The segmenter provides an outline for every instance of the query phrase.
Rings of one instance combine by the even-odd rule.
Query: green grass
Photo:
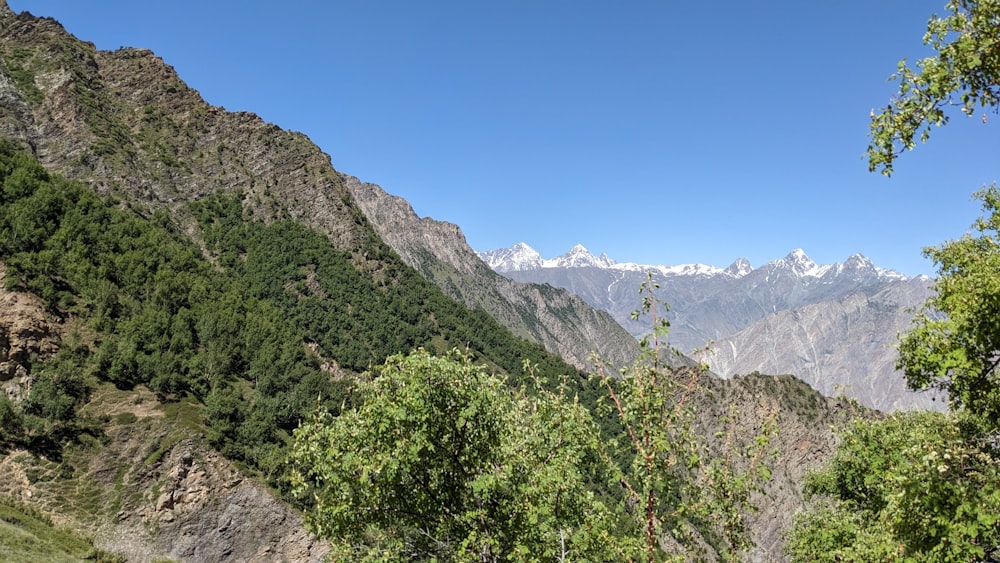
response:
[[[90,539],[72,531],[54,526],[49,518],[38,511],[7,497],[0,496],[0,561],[11,563],[32,563],[43,561],[54,563],[90,561],[107,562],[124,561],[123,557],[95,548]]]

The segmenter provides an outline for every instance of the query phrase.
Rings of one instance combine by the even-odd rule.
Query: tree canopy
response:
[[[349,400],[355,405],[335,416],[322,408],[294,434],[291,458],[293,490],[305,504],[311,503],[306,522],[315,533],[332,541],[336,558],[350,560],[542,561],[683,560],[684,555],[735,561],[751,544],[745,516],[755,507],[751,501],[769,475],[765,453],[776,426],[773,418],[763,421],[764,430],[749,443],[728,434],[725,446],[714,452],[693,428],[694,410],[691,403],[703,371],[696,369],[674,370],[661,364],[659,338],[666,326],[644,341],[644,353],[619,376],[599,376],[607,391],[607,406],[623,427],[617,436],[602,435],[590,412],[571,396],[568,377],[554,390],[538,381],[514,388],[457,350],[439,358],[422,349],[405,356],[395,355],[366,375]],[[642,308],[648,313],[656,307],[650,286]]]
[[[969,118],[981,109],[996,112],[1000,97],[1000,0],[951,0],[946,7],[948,15],[930,17],[923,41],[937,53],[920,60],[911,68],[905,59],[898,63],[896,73],[890,78],[899,81],[898,93],[889,104],[873,115],[869,133],[870,141],[867,152],[869,169],[891,176],[895,159],[905,150],[914,149],[918,138],[923,142],[929,138],[931,126],[944,126],[949,121],[948,108],[956,107]],[[987,120],[984,112],[982,119]]]
[[[607,546],[610,512],[588,488],[585,460],[597,451],[597,433],[587,409],[562,394],[541,392],[534,397],[509,389],[502,378],[492,375],[456,350],[441,358],[422,350],[391,357],[356,388],[358,406],[335,417],[322,409],[296,432],[291,458],[295,470],[293,481],[298,494],[311,494],[316,502],[306,518],[314,532],[333,541],[335,557],[356,560],[404,557],[409,560],[599,560]]]
[[[1000,375],[997,370],[1000,362],[1000,235],[1000,192],[993,186],[977,193],[977,198],[983,202],[984,215],[973,224],[974,233],[924,251],[936,263],[939,275],[935,285],[936,293],[927,302],[922,313],[915,318],[913,326],[900,342],[898,367],[904,371],[909,387],[916,389],[939,388],[947,391],[951,408],[973,417],[983,426],[983,430],[993,432],[1000,430]]]

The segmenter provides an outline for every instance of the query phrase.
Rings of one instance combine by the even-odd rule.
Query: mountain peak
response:
[[[844,266],[846,270],[874,270],[875,267],[871,260],[862,254],[858,253],[851,256],[845,261]]]
[[[497,272],[502,273],[511,271],[535,269],[541,266],[543,261],[539,253],[526,243],[520,242],[511,247],[491,250],[477,253],[482,260],[492,269]]]
[[[735,279],[742,278],[756,271],[747,258],[738,258],[724,270],[716,267],[699,264],[685,264],[674,266],[657,266],[637,264],[629,262],[619,263],[604,254],[595,257],[583,244],[576,244],[563,255],[548,259],[544,258],[533,248],[523,241],[510,247],[476,253],[494,270],[500,273],[547,268],[598,268],[625,271],[642,271],[655,270],[664,275],[711,276],[723,274]],[[852,255],[845,262],[827,265],[818,265],[800,248],[796,248],[781,259],[769,262],[767,270],[782,270],[795,276],[831,279],[843,275],[859,281],[863,279],[907,279],[902,274],[875,266],[871,260],[860,253]]]
[[[806,253],[800,247],[791,252],[785,257],[777,262],[777,266],[787,268],[799,275],[806,275],[814,272],[818,267],[816,263],[810,259]]]
[[[800,248],[796,248],[789,253],[783,260],[787,262],[804,262],[813,263],[804,250]]]
[[[752,265],[747,258],[739,258],[724,270],[725,273],[737,278],[743,277],[753,271]]]
[[[520,242],[507,249],[514,252],[534,255],[538,255],[538,252],[531,246],[524,242]]]
[[[615,263],[603,253],[599,258],[590,253],[582,244],[576,244],[565,254],[551,261],[545,261],[544,267],[564,267],[568,268],[579,267],[596,267],[600,268],[609,267]]]

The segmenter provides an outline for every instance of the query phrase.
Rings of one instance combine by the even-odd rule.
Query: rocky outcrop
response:
[[[119,396],[118,404],[87,405],[88,412],[115,413],[111,424],[105,425],[101,448],[68,453],[58,460],[40,458],[23,451],[12,451],[0,457],[0,493],[36,507],[60,525],[88,532],[100,548],[123,555],[132,563],[144,563],[158,560],[232,562],[320,562],[329,551],[329,546],[306,532],[300,514],[256,482],[243,476],[228,460],[206,446],[178,421],[166,415],[150,392],[140,389]]]
[[[14,403],[20,403],[30,392],[32,381],[31,367],[33,361],[49,357],[58,350],[60,333],[62,329],[61,321],[47,312],[41,299],[34,295],[5,289],[6,267],[0,262],[0,390]]]
[[[217,453],[199,446],[192,440],[184,440],[164,453],[159,461],[125,476],[126,486],[132,488],[141,500],[135,505],[123,507],[117,514],[115,524],[98,528],[95,537],[106,549],[124,554],[132,561],[144,561],[163,556],[183,561],[268,562],[272,561],[305,562],[321,562],[330,549],[306,532],[299,514],[274,498],[272,494],[242,475]],[[150,528],[159,530],[155,535],[148,533]]]
[[[591,356],[594,352],[603,360],[622,367],[636,358],[639,344],[607,313],[595,309],[578,297],[564,290],[545,285],[515,282],[492,271],[468,245],[459,227],[453,224],[418,217],[408,202],[399,197],[388,194],[378,186],[344,175],[344,183],[381,238],[395,250],[407,264],[419,271],[447,294],[473,308],[481,308],[521,337],[537,342],[584,371],[593,367]]]
[[[24,14],[14,15],[8,11],[0,20],[0,57],[6,64],[0,67],[0,134],[28,146],[47,168],[76,180],[87,182],[100,192],[124,195],[134,205],[171,208],[177,222],[185,222],[184,203],[220,190],[243,193],[247,214],[265,220],[290,217],[325,233],[337,247],[351,250],[367,234],[363,217],[351,201],[327,155],[300,133],[285,131],[251,113],[227,111],[207,104],[196,91],[186,86],[171,66],[146,49],[125,48],[112,52],[102,51],[69,35],[57,21]]]

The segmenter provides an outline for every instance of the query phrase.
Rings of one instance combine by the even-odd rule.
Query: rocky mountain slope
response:
[[[437,285],[447,294],[471,307],[485,310],[518,335],[540,343],[581,369],[591,369],[591,353],[617,366],[627,365],[638,353],[637,340],[631,336],[605,311],[594,308],[572,293],[545,285],[517,282],[496,273],[483,263],[469,246],[457,225],[417,216],[407,201],[387,193],[379,186],[344,175],[344,184],[381,237],[411,266]]]
[[[884,411],[921,408],[944,409],[943,397],[929,392],[914,393],[906,389],[905,379],[895,367],[895,345],[898,332],[908,327],[913,314],[910,308],[925,301],[929,294],[929,288],[924,280],[913,279],[892,283],[870,295],[860,291],[838,299],[804,305],[771,314],[742,330],[715,343],[710,365],[720,373],[794,373],[829,397],[842,393]]]
[[[40,508],[58,524],[86,531],[102,549],[123,555],[130,561],[150,561],[164,556],[183,561],[322,561],[329,548],[306,532],[298,512],[274,498],[273,493],[254,480],[245,478],[239,469],[190,433],[191,419],[200,416],[201,407],[189,403],[162,405],[147,388],[126,393],[106,384],[95,391],[93,399],[85,408],[85,414],[109,419],[99,439],[84,435],[64,450],[44,456],[21,449],[0,450],[0,495]],[[78,340],[77,332],[85,329],[70,319],[61,319],[47,310],[36,295],[5,289],[5,268],[0,264],[0,383],[0,393],[18,403],[23,401],[36,377],[30,366],[55,354],[61,342]]]
[[[341,248],[354,248],[364,235],[356,223],[358,213],[348,189],[367,186],[336,173],[327,157],[303,135],[282,130],[252,114],[210,106],[178,78],[170,66],[147,50],[129,48],[107,53],[69,37],[56,21],[9,14],[3,29],[10,77],[22,76],[30,67],[34,78],[24,86],[12,79],[0,84],[5,119],[0,122],[0,134],[28,143],[46,166],[73,179],[89,181],[102,193],[128,194],[144,206],[169,208],[184,222],[183,204],[218,190],[240,191],[254,216],[265,219],[287,215],[327,234]],[[435,236],[449,230],[397,212],[375,213],[375,205],[394,202],[393,198],[358,197],[366,213],[383,220],[373,222],[380,235],[411,264],[441,286],[444,291],[474,307],[482,307],[520,336],[537,341],[583,368],[592,350],[620,365],[636,350],[632,342],[610,319],[568,295],[509,283],[494,276],[488,269],[470,268],[472,253],[460,238]],[[410,238],[406,229],[419,226],[425,235]],[[457,245],[454,250],[442,251],[444,242]],[[435,249],[420,248],[421,244],[435,244]]]
[[[878,268],[862,255],[854,255],[841,264],[816,265],[801,249],[755,269],[743,258],[724,269],[700,264],[661,266],[617,263],[606,256],[596,257],[579,245],[560,257],[545,260],[524,243],[479,254],[495,270],[519,281],[550,284],[568,289],[594,306],[607,311],[634,335],[641,335],[648,328],[630,318],[636,306],[635,290],[651,272],[660,286],[658,296],[670,305],[670,343],[686,354],[712,343],[713,352],[704,359],[722,376],[758,371],[764,373],[792,373],[827,394],[844,393],[870,407],[889,410],[899,408],[941,408],[930,395],[907,392],[902,376],[894,368],[896,335],[908,327],[912,309],[921,306],[931,292],[931,281],[925,277],[907,278],[896,272]]]

